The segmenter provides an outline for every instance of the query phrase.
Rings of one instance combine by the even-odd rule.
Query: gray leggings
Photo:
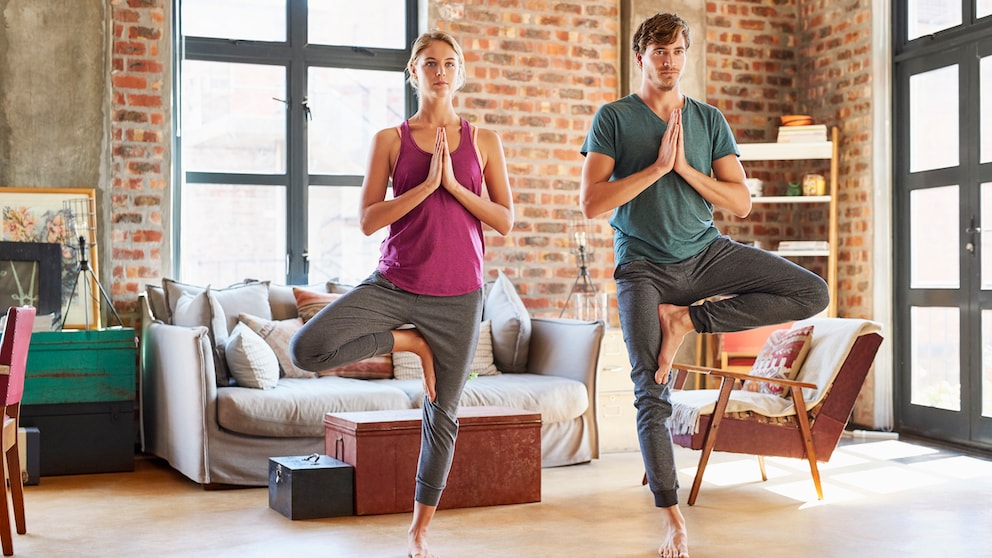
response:
[[[298,367],[313,371],[324,370],[378,355],[391,353],[393,349],[392,330],[407,324],[415,325],[433,351],[436,377],[436,398],[433,403],[424,398],[421,447],[417,476],[416,501],[433,507],[438,504],[451,466],[458,429],[457,410],[477,344],[481,321],[483,298],[481,289],[465,295],[445,297],[418,295],[401,290],[377,272],[362,283],[327,306],[304,325],[291,341],[291,354]]]
[[[657,305],[664,303],[687,306],[696,331],[702,333],[730,332],[807,318],[823,310],[829,302],[828,286],[819,276],[774,254],[720,237],[701,253],[685,261],[673,264],[657,264],[645,261],[634,261],[622,265],[615,270],[620,321],[632,366],[631,377],[635,385],[638,435],[650,488],[659,507],[667,507],[677,504],[678,481],[668,420],[672,413],[669,384],[657,384],[654,379],[662,340]],[[693,305],[697,302],[718,295],[736,295],[730,298]]]

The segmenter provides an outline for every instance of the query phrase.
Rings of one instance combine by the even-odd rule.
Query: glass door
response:
[[[893,13],[910,21],[903,29],[903,50],[896,49],[895,71],[894,160],[895,268],[895,373],[897,428],[903,432],[975,447],[992,448],[992,113],[992,43],[987,32],[969,36],[963,22],[975,22],[975,6],[967,4],[949,20],[947,10],[925,10],[932,3],[921,0]]]

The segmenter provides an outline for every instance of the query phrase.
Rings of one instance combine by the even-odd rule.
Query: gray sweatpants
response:
[[[377,272],[323,309],[303,326],[291,341],[291,354],[297,366],[314,372],[393,352],[392,330],[408,324],[414,325],[433,350],[436,378],[436,399],[432,403],[424,396],[421,448],[417,474],[416,501],[433,507],[438,504],[451,466],[458,429],[457,410],[477,344],[483,305],[482,290],[459,296],[442,297],[418,295],[399,289]]]
[[[830,300],[826,283],[817,275],[776,255],[720,237],[701,253],[687,260],[672,264],[657,264],[645,261],[634,261],[622,265],[615,270],[620,321],[632,366],[631,377],[634,383],[638,435],[649,485],[658,507],[667,507],[677,504],[678,480],[668,420],[672,413],[669,384],[658,384],[655,380],[661,341],[658,305],[664,303],[687,306],[696,331],[702,333],[728,332],[808,318],[823,310]],[[693,305],[697,302],[717,295],[735,295],[730,298]]]

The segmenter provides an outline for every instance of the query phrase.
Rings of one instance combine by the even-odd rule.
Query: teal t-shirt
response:
[[[700,195],[680,176],[672,170],[633,199],[615,209],[610,219],[614,234],[615,264],[619,265],[636,260],[646,260],[657,263],[673,263],[685,260],[699,253],[721,234],[713,222],[713,206]],[[658,117],[635,93],[600,107],[595,115],[589,132],[581,149],[582,154],[596,152],[611,157],[615,162],[612,180],[621,179],[644,169],[656,160],[667,122]],[[682,119],[686,159],[692,167],[706,174],[711,174],[713,161],[731,154],[740,155],[732,131],[721,112],[713,106],[685,97]]]

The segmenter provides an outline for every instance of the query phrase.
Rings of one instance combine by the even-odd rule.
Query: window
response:
[[[174,212],[178,276],[185,281],[201,284],[226,285],[251,277],[296,284],[331,279],[354,284],[373,271],[385,229],[367,238],[358,228],[358,205],[368,149],[374,132],[405,119],[415,102],[403,74],[417,30],[417,0],[309,0],[176,0],[181,42],[177,94],[177,176],[181,178]]]

